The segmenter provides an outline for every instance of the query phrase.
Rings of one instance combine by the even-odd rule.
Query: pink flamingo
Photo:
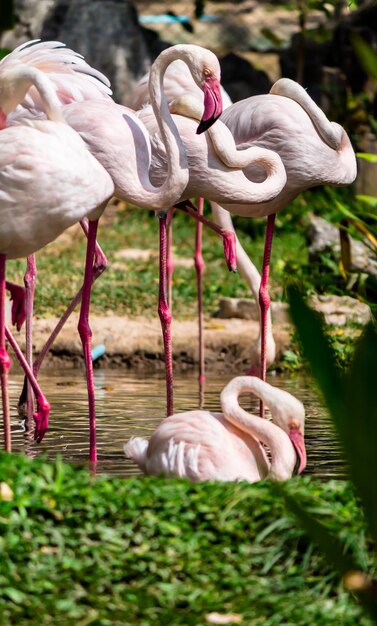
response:
[[[261,284],[259,291],[259,301],[261,312],[261,378],[265,380],[266,370],[266,351],[269,319],[267,315],[269,307],[268,278],[274,221],[276,212],[284,207],[303,190],[322,184],[338,185],[351,183],[356,178],[356,159],[349,138],[341,126],[328,120],[325,115],[300,85],[288,79],[280,79],[272,88],[270,94],[248,98],[225,109],[218,123],[223,122],[231,131],[236,145],[244,150],[253,147],[275,150],[282,160],[287,174],[287,183],[275,197],[261,203],[249,202],[238,202],[235,197],[232,202],[221,202],[222,206],[232,214],[244,216],[268,216]],[[255,181],[264,181],[265,173],[259,166],[251,165],[244,168],[245,175]],[[190,172],[202,167],[201,158],[195,155],[190,146],[186,146],[189,162]],[[218,214],[218,223],[223,227],[230,228],[229,219],[224,221],[224,214]]]
[[[192,96],[202,103],[202,95],[193,82],[187,69],[180,61],[176,61],[168,67],[165,77],[164,87],[168,100],[173,103],[171,107],[172,112],[199,120],[201,110],[192,98],[188,99],[188,96]],[[257,300],[260,286],[260,275],[241,245],[236,235],[229,213],[221,208],[216,202],[211,201],[211,206],[214,223],[227,232],[234,234],[236,245],[237,266]],[[205,373],[204,346],[204,321],[202,299],[202,283],[204,267],[204,262],[202,254],[202,224],[198,220],[196,228],[196,238],[194,259],[197,279],[198,299],[199,364],[199,380],[200,396],[203,396]],[[148,73],[140,81],[131,96],[131,104],[135,109],[139,109],[149,103],[148,82]],[[267,355],[268,363],[272,363],[275,358],[275,344],[272,332],[271,314],[267,312]],[[233,142],[230,138],[224,137],[222,143],[220,137],[214,146],[215,152],[226,164],[227,160],[227,151]],[[259,336],[252,351],[252,366],[249,373],[257,373],[260,369],[260,336]],[[168,246],[168,277],[169,293],[171,302],[171,280],[173,268],[173,261],[171,251],[171,246]],[[225,90],[221,87],[221,92],[224,108],[228,108],[232,102]],[[199,198],[198,205],[198,213],[203,214],[203,198]],[[171,220],[169,221],[169,239],[171,242]]]
[[[80,133],[92,152],[110,174],[114,182],[116,196],[143,208],[157,209],[160,229],[160,279],[158,311],[162,327],[165,355],[167,394],[167,415],[173,413],[173,382],[171,336],[171,314],[168,304],[166,284],[166,230],[167,208],[179,200],[183,192],[182,186],[178,195],[176,192],[172,201],[171,188],[177,189],[174,182],[173,160],[168,154],[172,152],[167,131],[174,129],[174,142],[183,147],[174,121],[170,114],[163,87],[163,81],[166,70],[171,62],[178,58],[187,66],[204,99],[204,110],[198,129],[199,133],[209,128],[221,113],[222,109],[219,88],[220,70],[217,58],[209,51],[197,46],[179,44],[162,52],[152,66],[149,81],[149,88],[152,105],[152,115],[168,158],[160,184],[155,187],[148,176],[150,152],[142,154],[142,148],[153,144],[153,137],[145,134],[144,126],[129,108],[110,102],[98,102],[92,101],[84,105],[74,103],[64,108],[64,115],[68,123]],[[217,228],[224,239],[224,246],[228,245],[228,234]],[[188,208],[179,207],[189,212],[196,219],[196,213]],[[231,249],[229,255],[229,264],[233,263]],[[188,170],[184,169],[187,175],[185,188],[188,182]],[[129,126],[124,130],[124,119]],[[135,158],[136,153],[137,167],[133,166]],[[129,138],[129,133],[133,138],[133,142]],[[131,159],[128,153],[132,149]]]
[[[259,301],[261,309],[261,377],[265,379],[266,369],[266,355],[267,311],[269,307],[268,278],[273,231],[276,212],[281,210],[302,191],[321,184],[340,185],[353,183],[357,172],[355,155],[346,131],[339,125],[329,121],[323,112],[314,102],[303,87],[290,79],[280,79],[272,87],[269,94],[251,97],[234,104],[225,111],[221,119],[231,131],[237,145],[244,147],[257,146],[277,151],[283,162],[287,175],[287,184],[275,198],[257,205],[253,204],[246,206],[235,203],[221,205],[234,215],[249,216],[268,216],[261,283],[259,294]],[[247,168],[246,173],[258,180],[263,174],[253,167]]]
[[[66,47],[62,42],[33,40],[19,46],[0,61],[0,80],[4,73],[21,64],[31,66],[47,75],[54,86],[59,102],[63,105],[73,101],[81,101],[89,99],[109,99],[111,95],[110,83],[104,75],[88,65],[82,57]],[[16,323],[18,330],[26,317],[26,360],[32,367],[32,327],[34,294],[37,272],[35,256],[31,255],[27,260],[27,268],[24,278],[25,290],[8,282],[6,287],[10,291],[13,302],[12,311],[12,323]],[[26,118],[35,119],[45,117],[43,106],[38,90],[31,86],[21,104],[6,119],[6,126],[21,122]],[[98,276],[104,269],[107,263],[106,258],[97,244],[96,249],[96,261],[94,269],[94,277]],[[33,401],[30,384],[26,384],[26,377],[24,391],[27,398],[27,415],[31,416],[33,412]],[[39,369],[37,364],[33,369],[36,377]],[[87,235],[87,229],[84,223],[82,225]]]
[[[289,393],[274,387],[257,377],[245,376],[235,378],[226,385],[221,394],[220,400],[222,413],[197,410],[174,415],[163,420],[157,428],[149,441],[141,437],[131,438],[124,447],[126,457],[132,459],[147,474],[183,477],[193,482],[210,480],[223,481],[245,480],[252,483],[267,478],[275,480],[285,480],[291,477],[298,459],[298,473],[302,472],[306,465],[306,452],[304,438],[305,411],[303,405]],[[240,407],[238,400],[239,394],[251,392],[264,401],[271,411],[272,422],[253,415]],[[262,443],[270,449],[271,461],[268,460]]]
[[[89,221],[89,236],[79,328],[83,341],[86,364],[90,376],[90,341],[88,329],[88,313],[95,238],[98,219],[106,203],[113,193],[114,185],[109,175],[90,153],[77,133],[67,125],[62,115],[60,103],[53,85],[41,70],[21,63],[12,63],[8,61],[1,66],[0,109],[0,290],[0,372],[4,421],[5,449],[11,450],[9,406],[7,388],[7,380],[10,361],[6,348],[5,335],[14,348],[32,385],[37,398],[35,438],[40,442],[48,426],[49,404],[42,393],[29,366],[15,343],[10,331],[5,328],[4,312],[5,296],[5,271],[6,259],[20,258],[31,255],[57,237],[67,228],[88,215]],[[47,119],[21,119],[13,126],[6,127],[7,118],[22,101],[31,85],[37,89]],[[91,422],[91,442],[95,436],[95,424]]]
[[[280,193],[286,182],[286,173],[280,157],[275,152],[256,146],[252,146],[238,150],[234,143],[232,135],[220,120],[203,136],[198,137],[194,132],[197,122],[197,106],[202,106],[195,97],[188,95],[175,99],[171,106],[173,112],[180,113],[173,116],[185,146],[189,163],[190,179],[181,199],[199,196],[207,198],[222,205],[236,203],[247,206],[254,202],[257,206]],[[156,139],[152,143],[153,150],[152,157],[152,179],[157,184],[164,169],[165,155],[160,142]],[[156,137],[156,129],[148,106],[139,111],[139,116],[145,124],[152,136]],[[264,179],[257,182],[245,174],[252,165],[264,174]]]

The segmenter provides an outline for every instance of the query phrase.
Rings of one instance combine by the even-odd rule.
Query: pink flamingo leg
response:
[[[174,206],[168,210],[167,221],[167,258],[166,265],[168,296],[168,301],[170,309],[172,309],[172,280],[174,265],[172,250],[172,223],[174,211]]]
[[[83,288],[82,286],[69,305],[54,329],[34,362],[33,369],[36,377],[44,359],[64,325],[74,310],[81,301]],[[92,281],[94,282],[105,270],[108,265],[108,261],[99,244],[96,241],[95,246],[95,262],[93,268]],[[80,224],[87,238],[89,231],[87,221],[81,221]]]
[[[237,272],[236,240],[236,236],[234,232],[225,229],[212,222],[201,215],[194,209],[180,203],[175,207],[186,213],[198,221],[202,223],[222,237],[223,241],[225,258],[229,271]]]
[[[270,305],[270,299],[268,287],[269,274],[272,243],[274,228],[276,214],[272,214],[267,217],[267,222],[263,261],[261,283],[259,293],[259,302],[261,314],[261,371],[260,373],[262,381],[266,381],[266,348],[267,326],[267,315]],[[262,400],[260,403],[260,416],[264,418],[264,404]]]
[[[65,311],[35,360],[33,366],[34,375],[37,377],[41,366],[46,355],[49,351],[59,333],[74,310],[81,301],[83,288],[81,287]],[[95,262],[93,268],[93,282],[103,273],[107,266],[108,262],[106,257],[98,243],[96,241],[95,248]],[[23,414],[23,409],[26,399],[26,377],[25,379],[24,387],[18,402],[19,412]],[[86,236],[88,236],[88,226],[86,222],[82,221],[80,224]]]
[[[166,270],[167,242],[167,212],[160,211],[158,214],[159,220],[160,253],[159,270],[159,293],[158,314],[160,318],[163,336],[165,360],[166,378],[167,404],[167,416],[173,415],[173,376],[172,353],[171,327],[172,315],[169,307],[167,293],[167,274]]]
[[[6,280],[5,287],[6,285],[6,290],[10,292],[11,296],[10,300],[12,301],[11,320],[13,326],[14,324],[19,332],[26,318],[25,293],[25,289],[20,286],[7,281]]]
[[[50,405],[43,393],[33,373],[31,368],[19,347],[10,330],[5,326],[5,331],[7,339],[23,369],[30,383],[35,395],[37,402],[37,410],[33,416],[36,424],[34,434],[34,438],[37,442],[41,442],[48,427],[48,420],[50,408]]]
[[[6,349],[5,336],[5,275],[6,257],[4,254],[0,254],[0,370],[1,388],[4,430],[4,447],[7,452],[11,452],[11,439],[10,416],[8,389],[8,373],[10,366],[10,359]]]
[[[91,290],[93,279],[93,268],[98,224],[98,220],[89,221],[87,249],[85,268],[84,281],[82,291],[82,298],[78,328],[83,348],[86,371],[88,399],[89,413],[90,446],[89,457],[90,462],[97,462],[96,437],[95,404],[93,369],[91,354],[91,343],[92,333],[89,324],[89,314]]]
[[[195,254],[194,258],[197,281],[198,303],[198,320],[199,342],[199,381],[200,397],[203,398],[202,390],[204,385],[205,377],[204,348],[204,329],[203,306],[203,298],[202,283],[203,271],[205,266],[202,254],[202,222],[197,221],[196,228]],[[198,215],[203,217],[204,204],[204,200],[201,196],[198,201]]]
[[[26,359],[31,368],[33,364],[33,354],[32,333],[34,300],[35,288],[37,273],[36,258],[34,254],[27,257],[27,269],[24,277],[25,293],[26,298],[25,302],[26,306]],[[29,419],[33,415],[34,407],[32,388],[29,380],[27,387],[26,415]]]

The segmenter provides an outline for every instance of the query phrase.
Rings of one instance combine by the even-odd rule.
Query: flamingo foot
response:
[[[45,434],[48,428],[48,421],[50,409],[50,405],[46,398],[40,398],[37,404],[37,410],[33,416],[35,423],[34,439],[39,443],[42,441]]]
[[[7,281],[6,286],[7,291],[9,291],[11,295],[10,299],[12,303],[11,315],[11,319],[12,325],[16,326],[16,327],[19,332],[26,318],[26,298],[25,289],[18,285],[11,283]]]
[[[225,258],[229,271],[237,272],[237,265],[236,242],[236,235],[233,231],[229,231],[223,230],[222,235],[223,239],[224,251]]]

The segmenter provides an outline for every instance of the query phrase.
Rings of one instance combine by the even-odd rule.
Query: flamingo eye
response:
[[[208,78],[208,77],[212,76],[212,71],[210,69],[206,68],[204,68],[203,72],[204,76]]]
[[[294,419],[289,422],[289,428],[291,429],[295,429],[299,430],[300,428],[300,424],[296,419],[295,421]]]

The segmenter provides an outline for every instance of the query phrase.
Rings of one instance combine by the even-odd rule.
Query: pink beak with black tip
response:
[[[297,470],[298,474],[301,474],[305,468],[307,463],[306,449],[305,444],[304,437],[300,429],[294,428],[289,429],[289,437],[295,449],[296,454],[298,459],[298,468]]]
[[[211,127],[214,122],[219,118],[222,112],[222,99],[219,81],[214,76],[210,76],[205,79],[204,86],[202,87],[204,94],[204,111],[200,122],[195,133],[200,134],[207,130]]]

